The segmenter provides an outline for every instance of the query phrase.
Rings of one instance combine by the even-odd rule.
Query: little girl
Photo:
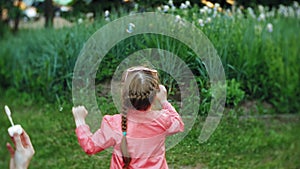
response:
[[[165,142],[166,136],[184,131],[184,125],[182,119],[171,104],[167,100],[167,94],[166,89],[163,85],[159,85],[159,78],[156,70],[151,69],[139,66],[130,68],[123,73],[122,80],[122,113],[115,115],[105,115],[102,121],[101,128],[97,130],[94,134],[90,132],[90,128],[85,122],[85,118],[89,112],[82,106],[74,107],[72,110],[76,125],[76,134],[80,145],[87,154],[91,155],[113,146],[113,150],[110,169],[139,169],[143,168],[160,169],[167,169],[168,167],[165,156]],[[157,99],[161,105],[162,109],[158,111],[151,109],[153,102]]]

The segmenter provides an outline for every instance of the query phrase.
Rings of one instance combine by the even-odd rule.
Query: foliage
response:
[[[243,100],[245,96],[245,92],[239,87],[241,87],[239,82],[238,82],[234,79],[232,79],[227,81],[227,85],[226,96],[227,94],[226,104],[229,106],[238,106],[239,103]]]
[[[238,5],[242,5],[248,7],[250,7],[248,6],[254,7],[258,4],[260,4],[266,6],[278,6],[283,4],[284,5],[290,5],[295,1],[293,0],[274,0],[270,1],[258,0],[238,0],[236,1]]]
[[[208,36],[218,52],[224,67],[227,79],[235,79],[248,98],[266,101],[270,103],[281,113],[296,113],[299,108],[299,90],[300,82],[299,74],[294,72],[300,72],[300,67],[297,63],[299,59],[299,49],[298,45],[299,37],[295,35],[300,26],[297,17],[283,15],[275,11],[274,15],[259,21],[249,13],[238,13],[234,15],[227,13],[219,13],[215,16],[207,11],[203,13],[199,12],[204,8],[195,7],[187,9],[177,9],[168,13],[181,16],[194,23]],[[68,102],[71,98],[71,84],[73,68],[80,50],[89,36],[108,21],[100,18],[93,24],[88,25],[84,24],[58,30],[51,29],[31,30],[23,30],[16,36],[8,36],[0,42],[0,72],[1,86],[6,89],[11,88],[43,96],[50,101],[64,100]],[[148,48],[157,48],[166,50],[182,58],[188,65],[196,77],[203,98],[201,108],[205,112],[209,107],[209,78],[201,61],[189,48],[177,40],[160,35],[153,35],[149,34],[131,37],[120,42],[105,56],[98,69],[96,83],[100,83],[109,79],[120,62],[129,55],[138,50]],[[167,75],[162,74],[162,82],[166,84],[169,89],[176,89],[176,82]],[[229,104],[236,104],[240,101],[241,93],[234,92],[237,98],[229,98]],[[272,31],[266,29],[270,22],[273,26]],[[111,14],[110,19],[118,18],[118,15]],[[205,24],[201,26],[199,19],[204,20]],[[170,94],[176,95],[175,91],[169,90]]]
[[[48,29],[43,30],[25,31],[18,36],[10,39],[10,43],[16,47],[1,48],[1,58],[0,62],[1,68],[1,72],[0,79],[1,77],[2,87],[13,87],[21,91],[25,91],[39,95],[42,95],[50,100],[54,101],[57,95],[62,98],[70,93],[71,85],[72,73],[76,58],[83,43],[89,34],[88,30],[83,32],[74,26],[72,32],[66,29],[58,30],[60,31]]]

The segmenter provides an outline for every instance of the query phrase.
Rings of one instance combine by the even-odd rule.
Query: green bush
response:
[[[245,96],[245,92],[241,89],[240,83],[235,80],[236,79],[232,79],[227,81],[226,100],[226,104],[229,106],[236,106],[243,100]]]

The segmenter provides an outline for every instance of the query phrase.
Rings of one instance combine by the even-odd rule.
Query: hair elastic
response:
[[[127,134],[127,132],[123,132],[123,136],[126,136]]]

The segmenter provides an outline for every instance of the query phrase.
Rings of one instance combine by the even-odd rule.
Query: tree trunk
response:
[[[19,0],[17,1],[16,12],[14,22],[13,33],[16,33],[17,32],[19,28],[19,24],[21,13],[21,9],[20,8],[22,1],[23,0]]]
[[[51,27],[53,24],[53,12],[54,14],[53,9],[53,5],[52,0],[45,0],[44,4],[45,2],[45,27],[48,28],[46,27]]]

